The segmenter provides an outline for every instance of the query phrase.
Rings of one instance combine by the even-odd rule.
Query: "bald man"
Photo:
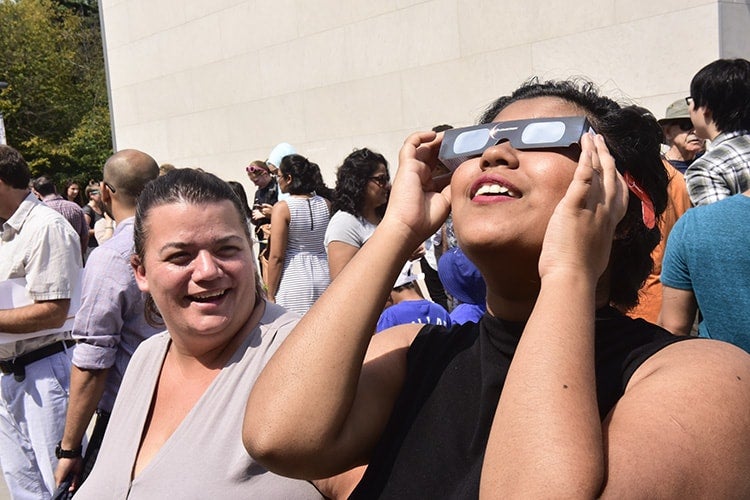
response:
[[[63,437],[59,445],[59,462],[54,476],[58,485],[67,480],[71,481],[70,490],[75,490],[82,482],[95,461],[123,375],[133,353],[142,341],[163,329],[146,324],[144,313],[145,303],[143,295],[137,287],[130,262],[133,246],[133,227],[137,198],[147,183],[159,176],[159,167],[152,157],[140,151],[130,149],[118,152],[109,158],[104,165],[101,195],[105,210],[117,223],[114,235],[90,254],[84,272],[82,302],[73,327],[73,337],[78,340],[73,356],[73,366],[71,372],[70,397]],[[97,416],[95,428],[84,459],[82,455],[83,436],[96,410]]]

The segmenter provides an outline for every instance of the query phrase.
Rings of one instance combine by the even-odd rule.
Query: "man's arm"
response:
[[[686,185],[691,202],[694,206],[705,205],[718,201],[732,195],[718,165],[708,162],[708,158],[702,158],[699,165],[692,164],[686,173],[685,177]]]
[[[697,303],[693,290],[682,290],[663,285],[662,288],[662,303],[661,310],[658,321],[659,325],[676,335],[689,335],[693,325],[697,311]]]
[[[29,305],[12,309],[0,310],[0,331],[7,333],[30,333],[43,330],[61,327],[65,323],[70,305],[70,299],[60,299],[58,300],[38,301]]]
[[[134,307],[134,295],[131,290],[136,290],[129,261],[113,247],[103,245],[91,254],[84,274],[81,306],[77,313],[72,336],[79,341],[74,352],[70,378],[69,401],[61,445],[63,449],[69,450],[78,448],[105,391],[109,370],[114,365],[123,330],[126,314]],[[83,463],[81,458],[69,459],[60,459],[54,478],[58,484],[73,474],[72,491],[80,485],[79,477]]]
[[[71,371],[69,397],[69,401],[63,437],[61,441],[61,448],[68,450],[76,449],[81,446],[82,440],[105,389],[109,369],[93,370],[84,370],[73,365]],[[55,474],[55,480],[58,485],[72,472],[75,476],[71,485],[71,491],[76,489],[79,485],[80,474],[82,465],[82,457],[70,459],[60,459]]]

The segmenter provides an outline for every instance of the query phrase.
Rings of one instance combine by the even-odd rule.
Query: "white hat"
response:
[[[281,160],[285,157],[292,154],[296,154],[295,148],[291,145],[287,143],[280,143],[274,147],[269,156],[267,162],[275,167],[280,167]]]
[[[408,284],[423,278],[425,274],[415,274],[412,272],[413,264],[411,261],[407,261],[407,262],[403,267],[393,287],[393,288],[397,288]]]

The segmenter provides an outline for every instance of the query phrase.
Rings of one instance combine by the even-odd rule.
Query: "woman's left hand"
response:
[[[565,195],[556,208],[550,220],[546,231],[539,263],[540,277],[559,271],[571,271],[581,276],[587,276],[596,282],[607,267],[615,228],[626,212],[628,200],[628,190],[625,181],[616,169],[614,158],[610,155],[602,135],[585,134],[581,140],[582,153],[572,181]]]

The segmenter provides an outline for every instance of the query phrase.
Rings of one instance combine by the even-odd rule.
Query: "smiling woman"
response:
[[[162,321],[168,330],[144,342],[134,355],[123,380],[97,463],[75,498],[125,498],[210,497],[223,498],[321,498],[313,486],[306,482],[283,478],[267,471],[246,454],[240,438],[245,401],[258,373],[293,326],[296,317],[264,299],[255,268],[249,231],[241,204],[229,185],[211,174],[189,169],[176,169],[149,184],[140,196],[135,223],[135,253],[132,260],[138,287],[150,296],[149,321]]]
[[[654,498],[750,497],[750,380],[750,356],[736,347],[707,339],[677,338],[655,325],[623,316],[613,305],[626,309],[638,303],[638,289],[652,267],[650,253],[660,238],[654,222],[666,205],[667,178],[659,156],[661,131],[654,117],[640,108],[619,105],[586,83],[531,81],[491,105],[478,123],[561,121],[566,117],[585,117],[598,134],[584,133],[564,145],[550,139],[531,148],[511,137],[490,141],[486,133],[460,153],[468,155],[453,172],[450,186],[439,192],[433,178],[442,137],[430,132],[417,132],[405,139],[387,211],[371,237],[292,332],[259,376],[248,401],[243,438],[250,454],[273,471],[293,477],[314,479],[340,475],[320,482],[319,487],[355,498]],[[380,306],[412,249],[438,228],[451,210],[460,247],[481,272],[487,287],[487,312],[479,322],[452,327],[401,325],[372,336]],[[359,484],[360,471],[352,467],[368,464]]]

